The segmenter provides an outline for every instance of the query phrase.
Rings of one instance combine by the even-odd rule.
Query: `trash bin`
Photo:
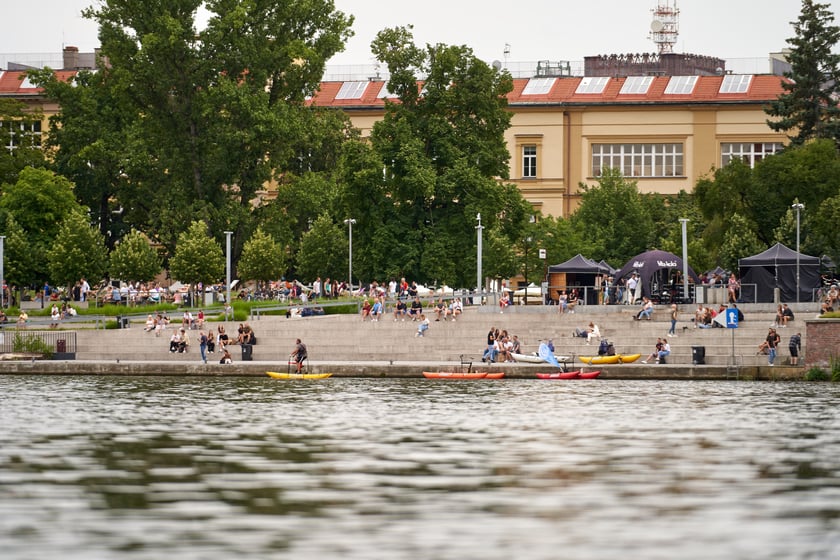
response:
[[[118,320],[119,322],[119,328],[126,329],[130,328],[130,321],[129,317],[120,316]]]
[[[253,351],[253,346],[249,344],[241,344],[242,354],[242,361],[252,361],[253,357],[252,353]]]
[[[65,353],[67,352],[67,348],[66,341],[65,339],[58,339],[56,342],[56,352],[59,353]]]
[[[118,315],[116,318],[117,322],[117,328],[119,329],[123,328],[123,320],[122,322],[123,317]]]
[[[692,361],[693,365],[701,365],[705,364],[705,346],[692,346]]]

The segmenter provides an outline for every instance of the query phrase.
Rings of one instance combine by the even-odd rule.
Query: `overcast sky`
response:
[[[336,9],[355,15],[354,35],[345,51],[334,58],[330,64],[371,64],[370,43],[375,34],[384,27],[413,24],[417,44],[440,43],[471,46],[478,57],[486,61],[579,61],[588,55],[655,52],[656,48],[649,36],[653,8],[666,0],[530,0],[524,3],[495,0],[335,0]],[[677,6],[680,10],[679,37],[674,51],[707,55],[728,59],[765,57],[786,47],[786,39],[794,35],[790,23],[798,17],[802,2],[796,0],[678,0]],[[96,0],[1,0],[2,32],[0,36],[0,54],[60,52],[65,45],[75,45],[83,52],[91,52],[98,44],[96,25],[80,16],[80,10]],[[824,0],[835,12],[840,0]],[[509,54],[505,57],[505,44],[510,45]]]

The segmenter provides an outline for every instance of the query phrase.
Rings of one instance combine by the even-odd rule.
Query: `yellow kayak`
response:
[[[581,356],[578,358],[581,362],[593,365],[600,364],[618,364],[620,356],[618,355],[614,355],[612,356]]]
[[[641,358],[641,354],[637,354],[627,355],[621,354],[619,355],[620,359],[620,363],[631,363],[636,361]]]
[[[290,373],[286,373],[267,371],[267,375],[275,379],[325,379],[331,377],[333,373],[318,373],[306,374]]]

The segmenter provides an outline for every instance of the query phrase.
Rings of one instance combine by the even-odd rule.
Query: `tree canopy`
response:
[[[769,104],[766,111],[772,118],[767,121],[772,130],[787,132],[793,146],[802,145],[809,140],[817,138],[829,138],[840,143],[840,110],[837,100],[840,95],[840,54],[834,52],[840,37],[840,27],[832,24],[835,18],[831,5],[808,0],[802,0],[802,9],[797,21],[791,22],[796,35],[787,41],[791,48],[787,56],[792,69],[784,75],[790,80],[783,83],[784,94]]]

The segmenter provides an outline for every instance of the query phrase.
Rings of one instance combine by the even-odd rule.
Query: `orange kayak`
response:
[[[469,373],[451,372],[428,372],[424,371],[423,374],[425,378],[432,379],[481,379],[488,376],[487,372],[473,372]]]
[[[486,374],[485,379],[501,379],[505,376],[505,372],[496,372],[494,373],[490,373]]]

